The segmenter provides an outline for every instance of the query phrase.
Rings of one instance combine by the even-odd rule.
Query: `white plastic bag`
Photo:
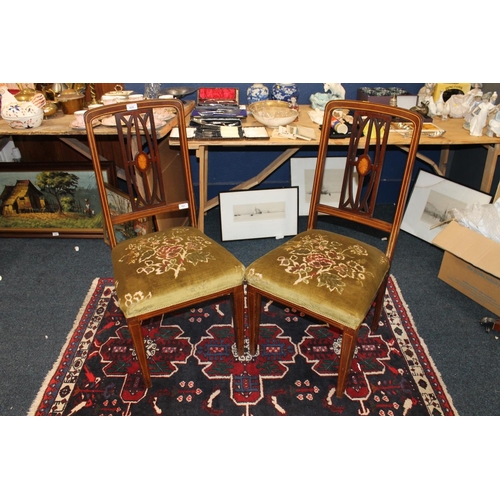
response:
[[[451,215],[462,225],[471,229],[479,233],[488,238],[500,243],[500,199],[493,204],[482,205],[478,203],[474,203],[468,206],[464,209],[460,209],[454,208],[450,210]]]

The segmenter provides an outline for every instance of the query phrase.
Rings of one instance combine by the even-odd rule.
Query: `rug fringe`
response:
[[[47,374],[41,387],[26,416],[34,416],[38,407],[43,397],[44,393],[51,378],[55,373],[59,365],[76,328],[77,328],[88,304],[94,293],[101,278],[96,277],[93,281],[74,322],[72,327],[68,333],[66,341],[61,349],[58,357],[53,366]]]
[[[454,406],[452,398],[443,380],[442,376],[430,354],[429,350],[424,340],[418,331],[415,324],[413,316],[409,307],[405,300],[401,289],[396,279],[393,275],[390,275],[391,280],[398,293],[398,295],[405,308],[409,320],[410,320],[412,327],[417,334],[419,338],[422,347],[441,385],[446,394],[448,401],[456,416],[459,416],[459,414]]]

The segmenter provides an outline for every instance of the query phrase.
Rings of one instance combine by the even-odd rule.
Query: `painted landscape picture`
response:
[[[73,169],[69,168],[65,170],[0,171],[0,233],[7,236],[10,230],[18,235],[22,230],[35,235],[39,233],[60,233],[69,232],[75,236],[102,235],[103,222],[102,211],[95,176],[93,170]]]

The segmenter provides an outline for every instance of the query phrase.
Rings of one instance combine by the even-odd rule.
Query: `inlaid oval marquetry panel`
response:
[[[150,160],[147,154],[143,152],[139,152],[136,156],[135,161],[138,169],[144,172],[148,169],[150,164]]]
[[[357,168],[358,173],[363,176],[367,175],[370,172],[371,168],[371,161],[370,157],[366,155],[362,155],[359,159],[358,161]]]

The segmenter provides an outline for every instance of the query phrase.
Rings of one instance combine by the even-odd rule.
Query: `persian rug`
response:
[[[417,330],[395,279],[390,276],[380,326],[374,334],[369,327],[371,312],[361,330],[344,398],[336,397],[337,370],[342,338],[338,331],[290,309],[270,301],[263,304],[259,351],[255,357],[248,355],[248,344],[244,356],[238,357],[235,348],[229,301],[208,303],[151,321],[142,327],[154,386],[148,390],[144,385],[125,319],[117,305],[113,279],[96,278],[56,363],[44,382],[28,414],[36,416],[105,415],[169,416],[180,415],[206,415],[305,416],[328,415],[368,416],[457,415],[456,410]]]

